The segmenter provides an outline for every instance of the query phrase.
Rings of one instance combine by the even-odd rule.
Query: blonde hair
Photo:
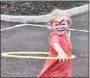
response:
[[[56,17],[59,17],[63,19],[63,20],[67,20],[69,23],[70,26],[72,21],[70,15],[64,10],[56,9],[52,11],[51,14],[49,22],[51,25],[53,21]]]

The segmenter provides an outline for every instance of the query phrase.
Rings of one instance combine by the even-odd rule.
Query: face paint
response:
[[[64,30],[68,30],[70,28],[66,26],[55,26],[54,31]]]
[[[55,21],[55,24],[54,31],[64,30],[68,30],[69,28],[68,23],[67,25],[67,21],[63,20],[59,21]]]

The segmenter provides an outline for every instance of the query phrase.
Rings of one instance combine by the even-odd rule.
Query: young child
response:
[[[57,57],[57,59],[50,60],[50,58],[48,61],[47,59],[43,69],[39,75],[38,77],[71,77],[72,69],[72,60],[67,58],[69,57],[73,54],[71,54],[72,46],[70,39],[70,32],[67,31],[68,27],[71,26],[71,22],[72,23],[69,15],[63,10],[55,9],[57,10],[52,11],[50,21],[50,26],[52,30],[52,32],[49,38],[50,52],[49,58],[50,57]]]

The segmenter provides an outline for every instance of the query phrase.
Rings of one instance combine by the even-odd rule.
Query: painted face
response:
[[[57,32],[61,34],[64,34],[67,29],[68,31],[69,25],[68,21],[61,18],[55,18],[52,24],[52,29]]]
[[[68,30],[69,27],[67,25],[67,21],[63,20],[62,19],[59,23],[59,21],[55,21],[56,23],[54,29],[54,31],[59,31],[62,30],[60,31],[67,30]]]

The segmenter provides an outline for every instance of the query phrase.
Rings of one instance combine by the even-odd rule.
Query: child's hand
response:
[[[69,57],[65,52],[62,52],[58,53],[57,59],[58,58],[61,62],[61,59],[64,63],[64,61],[68,61],[68,57]]]

